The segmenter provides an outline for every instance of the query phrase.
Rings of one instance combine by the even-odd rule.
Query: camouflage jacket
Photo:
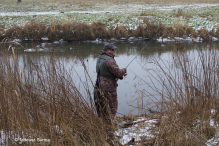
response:
[[[107,53],[106,51],[102,50],[100,51],[100,55],[105,54],[112,57],[112,59],[109,59],[107,62],[107,66],[111,73],[117,77],[119,78],[123,77],[124,73],[125,73],[125,69],[119,69],[119,68],[115,60],[113,55]],[[100,79],[100,84],[102,92],[103,91],[116,91],[117,85],[118,87],[117,80],[113,80],[106,78],[102,77],[98,78]]]

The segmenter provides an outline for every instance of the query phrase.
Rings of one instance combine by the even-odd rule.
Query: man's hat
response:
[[[117,48],[114,44],[110,43],[106,43],[104,46],[103,50],[104,48],[104,50],[109,49],[116,49]]]

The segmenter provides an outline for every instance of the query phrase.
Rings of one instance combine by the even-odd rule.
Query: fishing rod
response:
[[[151,39],[150,40],[141,50],[138,54],[142,54],[141,53],[146,47],[153,39],[155,36]],[[126,67],[127,70],[127,68],[134,60],[135,58],[136,60],[137,54]]]

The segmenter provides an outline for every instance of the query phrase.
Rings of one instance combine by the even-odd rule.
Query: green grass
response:
[[[40,2],[38,1],[34,2],[24,1],[20,3],[12,2],[1,2],[1,8],[2,12],[65,12],[64,14],[54,15],[56,16],[51,15],[47,15],[39,16],[32,18],[32,16],[16,16],[20,18],[16,19],[15,20],[15,16],[0,17],[1,23],[6,29],[14,24],[23,25],[24,23],[33,19],[38,22],[45,22],[45,23],[53,21],[61,22],[65,20],[72,21],[84,22],[89,24],[95,21],[99,21],[103,23],[110,28],[114,27],[111,21],[107,21],[110,17],[119,20],[119,23],[132,27],[140,22],[135,18],[141,15],[141,13],[145,13],[149,20],[157,24],[160,22],[165,25],[168,26],[175,24],[179,9],[169,10],[171,11],[161,10],[157,10],[155,7],[168,6],[172,3],[162,3],[158,1],[152,2],[154,3],[148,2],[148,3],[154,5],[154,9],[147,9],[143,7],[139,10],[135,9],[135,11],[127,11],[128,7],[124,6],[128,3],[125,1],[118,3],[114,1],[105,1],[102,3],[95,3],[95,1],[86,1],[85,4],[78,1],[70,2],[69,1],[59,2],[55,1],[55,3],[48,1]],[[207,18],[207,21],[214,23],[214,26],[218,25],[219,21],[219,12],[218,14],[219,8],[217,7],[211,7],[213,8],[190,9],[182,10],[182,16],[181,18],[183,22],[189,22],[188,24],[195,27],[198,26],[195,19],[200,19]],[[101,13],[97,14],[68,14],[68,12],[73,11],[98,11],[106,9],[112,6],[116,6],[118,4],[126,4],[123,6],[119,6],[115,9],[122,12],[119,12],[108,14]],[[133,2],[133,4],[143,4],[147,3],[147,2],[140,1],[141,2]],[[182,3],[177,2],[172,5],[177,5]],[[204,23],[200,23],[200,25],[208,25]],[[114,11],[114,9],[107,9],[110,11]],[[184,1],[186,5],[187,1]],[[126,18],[129,17],[129,19]]]
[[[174,3],[168,3],[172,1],[165,3],[157,1],[151,2],[152,1],[142,2],[144,1],[135,2],[129,1],[129,3],[126,1],[118,2],[118,3],[113,0],[109,1],[103,1],[101,4],[98,0],[96,1],[87,1],[84,3],[75,0],[74,2],[67,1],[61,2],[53,2],[49,1],[39,2],[40,1],[34,2],[24,1],[20,3],[4,2],[1,3],[1,7],[4,12],[57,12],[56,15],[49,14],[45,15],[29,16],[0,16],[0,26],[5,29],[9,29],[15,25],[22,27],[29,22],[34,21],[37,23],[42,23],[48,27],[52,24],[50,22],[62,24],[69,22],[74,23],[85,23],[89,25],[93,24],[93,22],[100,22],[104,24],[108,30],[112,30],[120,26],[124,26],[130,30],[136,30],[139,25],[143,25],[144,26],[148,23],[152,23],[156,25],[162,24],[166,27],[185,26],[190,26],[197,31],[204,28],[210,31],[214,28],[217,29],[219,22],[219,7],[202,8],[192,9],[190,8],[184,9],[176,7],[171,10],[164,10],[158,9],[161,7],[182,5],[183,4],[188,4],[187,2],[183,3],[178,2]],[[80,11],[80,13],[69,13],[72,11]],[[131,5],[137,5],[137,7],[131,8]],[[99,13],[91,13],[97,11]],[[114,11],[110,13],[106,13],[110,11]]]

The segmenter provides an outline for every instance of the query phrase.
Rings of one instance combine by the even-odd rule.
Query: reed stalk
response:
[[[0,91],[1,92],[0,99],[0,130],[5,134],[5,139],[1,141],[1,145],[15,145],[20,143],[14,139],[18,138],[35,139],[35,142],[21,142],[25,145],[108,145],[106,141],[107,137],[105,126],[101,119],[98,118],[93,107],[90,103],[92,103],[92,99],[85,99],[76,86],[69,72],[64,68],[61,60],[56,58],[51,53],[51,56],[47,58],[42,57],[36,58],[29,56],[25,58],[26,69],[18,64],[18,59],[14,51],[12,51],[15,58],[11,59],[11,53],[7,51],[6,53],[1,53],[0,62],[1,74]],[[49,139],[50,141],[39,142],[37,139]],[[87,90],[89,95],[93,91]]]
[[[158,129],[158,133],[155,141],[155,145],[198,145],[206,145],[206,141],[216,135],[216,127],[214,127],[210,124],[210,120],[214,119],[217,124],[219,119],[217,114],[219,109],[218,102],[219,95],[218,88],[219,81],[218,70],[218,50],[212,49],[210,45],[202,50],[198,50],[186,51],[182,45],[176,44],[175,50],[169,59],[169,61],[163,60],[157,56],[150,60],[150,63],[154,65],[152,69],[142,66],[149,76],[151,83],[145,82],[146,85],[152,89],[155,93],[151,93],[144,89],[144,96],[149,97],[154,102],[157,107],[157,111],[160,112],[160,125]]]

